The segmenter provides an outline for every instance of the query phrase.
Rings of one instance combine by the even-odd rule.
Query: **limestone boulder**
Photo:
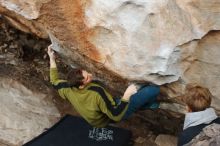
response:
[[[155,143],[159,146],[177,146],[177,137],[170,135],[160,134],[162,135],[158,135],[155,140]]]
[[[183,71],[182,78],[180,79],[186,83],[197,83],[203,86],[208,87],[211,92],[214,96],[212,104],[215,107],[219,110],[220,110],[220,91],[219,93],[220,85],[220,35],[220,31],[215,31],[208,33],[202,40],[193,41],[181,47],[182,54],[181,57],[181,67],[184,72]]]
[[[15,26],[23,30],[45,38],[49,36],[53,44],[53,48],[62,55],[67,62],[73,66],[82,66],[95,74],[98,79],[105,80],[108,85],[122,91],[125,87],[127,81],[149,81],[160,85],[170,83],[168,87],[171,91],[169,95],[173,97],[183,93],[185,84],[191,82],[197,82],[208,87],[216,97],[216,101],[220,102],[219,97],[220,93],[218,89],[220,84],[219,77],[219,69],[218,61],[220,56],[218,52],[219,44],[217,40],[219,39],[220,21],[220,5],[219,0],[160,0],[156,1],[138,0],[113,0],[109,1],[97,0],[32,0],[28,1],[22,0],[0,0],[0,13],[10,21]],[[218,103],[214,106],[219,108]],[[212,30],[217,31],[209,33]]]
[[[0,78],[0,96],[1,100],[0,105],[0,139],[1,143],[4,142],[9,145],[21,145],[42,133],[46,129],[51,127],[58,119],[60,115],[57,109],[53,103],[48,98],[47,100],[47,95],[33,92],[23,85],[17,81],[10,79]]]

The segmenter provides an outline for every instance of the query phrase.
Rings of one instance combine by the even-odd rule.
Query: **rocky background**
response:
[[[219,113],[220,109],[220,74],[220,50],[220,0],[160,0],[156,1],[138,0],[113,0],[109,1],[97,0],[0,0],[1,27],[0,58],[0,94],[1,100],[0,113],[1,117],[0,128],[0,140],[6,145],[20,145],[34,137],[53,124],[61,116],[66,113],[76,114],[66,102],[59,99],[50,86],[48,79],[48,59],[46,53],[46,46],[52,42],[54,48],[59,56],[59,68],[63,77],[70,67],[82,67],[88,70],[107,85],[114,95],[120,95],[130,82],[151,82],[163,86],[163,92],[169,96],[172,103],[162,105],[161,108],[167,110],[149,111],[144,111],[134,116],[131,120],[118,125],[132,130],[134,134],[133,139],[136,144],[144,145],[148,142],[159,145],[159,140],[168,139],[162,135],[156,138],[159,133],[177,135],[181,127],[183,114],[182,102],[178,97],[184,93],[185,84],[193,82],[208,87],[214,96],[212,105]],[[14,27],[22,31],[16,30],[8,26],[8,23]]]

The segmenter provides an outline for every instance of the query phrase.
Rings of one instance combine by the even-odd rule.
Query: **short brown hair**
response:
[[[82,69],[76,68],[74,68],[70,70],[67,76],[67,79],[71,86],[73,86],[79,88],[79,86],[83,85],[83,81],[82,81],[84,78],[82,74]]]
[[[196,112],[205,110],[205,109],[210,107],[212,98],[214,96],[210,93],[209,89],[206,88],[198,85],[199,84],[188,84],[186,87],[186,91],[185,98],[184,100],[186,104],[187,104],[192,111],[192,112]]]

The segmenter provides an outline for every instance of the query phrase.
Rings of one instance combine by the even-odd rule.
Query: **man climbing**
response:
[[[58,72],[56,63],[55,58],[55,53],[49,45],[48,49],[48,53],[50,60],[50,80],[55,89],[57,89],[59,94],[63,99],[67,99],[73,106],[78,113],[91,125],[95,127],[104,127],[113,121],[117,122],[123,119],[126,119],[131,116],[131,114],[141,108],[148,108],[155,109],[160,106],[156,100],[158,95],[159,95],[160,89],[158,86],[154,85],[142,87],[141,89],[137,91],[137,87],[133,84],[128,87],[124,93],[120,100],[116,100],[100,85],[92,81],[92,75],[85,70],[78,70],[74,69],[69,73],[68,77],[71,84],[64,80],[60,80],[58,76]]]
[[[185,119],[184,123],[183,132],[180,134],[178,142],[178,146],[182,146],[188,143],[195,137],[206,127],[209,125],[214,124],[212,123],[220,124],[220,119],[216,114],[214,109],[210,107],[212,98],[213,97],[209,90],[208,89],[203,87],[196,84],[188,84],[186,88],[186,93],[183,98],[186,104],[187,109],[188,113],[185,115]]]

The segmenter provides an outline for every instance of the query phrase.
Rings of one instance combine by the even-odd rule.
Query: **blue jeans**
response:
[[[127,119],[135,112],[139,109],[157,109],[159,107],[159,103],[156,101],[158,94],[159,96],[160,91],[160,87],[156,85],[151,85],[144,87],[139,90],[138,92],[131,96],[127,111],[123,117],[123,119]]]

